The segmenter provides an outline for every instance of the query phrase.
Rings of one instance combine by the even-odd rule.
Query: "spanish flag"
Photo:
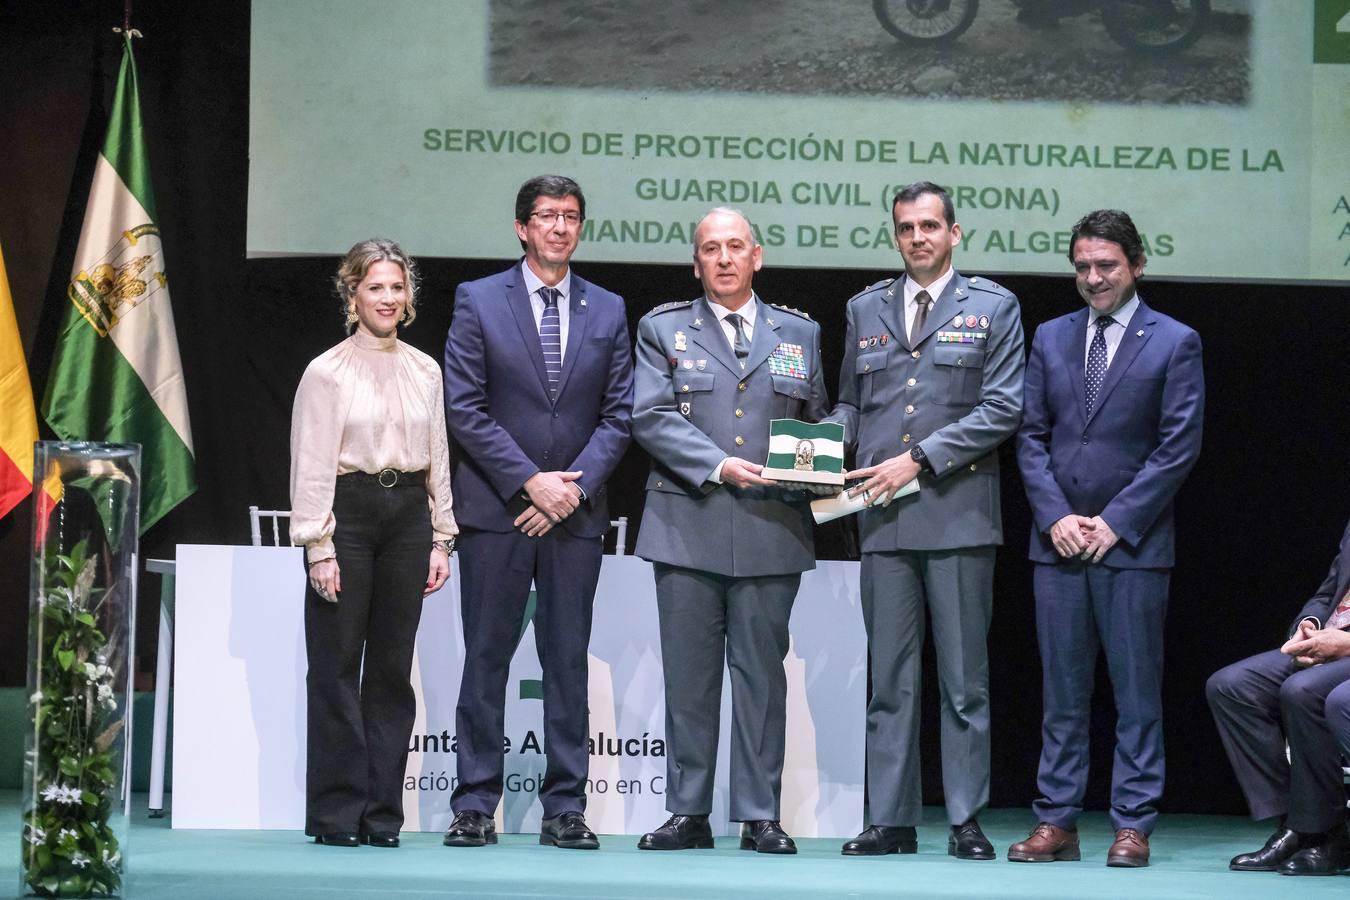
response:
[[[38,436],[34,402],[2,254],[0,251],[0,409],[4,410],[0,417],[0,517],[6,515],[32,491],[34,444]]]

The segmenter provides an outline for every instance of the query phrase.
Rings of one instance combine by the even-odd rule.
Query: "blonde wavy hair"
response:
[[[334,280],[335,290],[341,302],[347,331],[351,333],[358,321],[355,308],[354,297],[357,289],[373,264],[380,262],[391,262],[397,264],[403,272],[407,290],[407,301],[401,325],[410,325],[416,317],[416,299],[420,276],[413,259],[393,240],[374,238],[359,242],[350,249],[341,262]]]

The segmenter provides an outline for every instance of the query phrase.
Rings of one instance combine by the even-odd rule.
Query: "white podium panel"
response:
[[[177,828],[304,828],[305,662],[302,613],[304,573],[300,548],[179,545],[177,556],[173,825]],[[797,836],[853,836],[862,826],[866,645],[858,598],[857,563],[825,562],[804,577],[791,619],[792,643],[785,665],[788,678],[788,728],[782,804],[783,826]],[[587,821],[599,833],[641,833],[664,821],[665,740],[663,686],[654,584],[650,565],[636,557],[605,557],[597,591],[589,661],[591,760]],[[463,658],[456,562],[448,585],[425,601],[412,675],[419,702],[405,784],[406,830],[440,831],[448,825],[455,776],[454,717]],[[532,624],[527,624],[513,659],[506,703],[506,783],[497,826],[504,832],[536,831],[541,814],[536,792],[544,771],[541,680]],[[730,690],[724,675],[721,742],[713,814],[714,830],[727,835]]]

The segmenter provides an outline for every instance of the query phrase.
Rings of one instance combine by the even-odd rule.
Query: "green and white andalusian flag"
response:
[[[43,402],[43,416],[61,439],[138,443],[142,445],[142,533],[194,491],[194,460],[188,410],[140,118],[136,71],[129,36],[124,46],[109,128],[96,166],[67,294],[69,300]]]
[[[844,428],[842,424],[834,423],[812,424],[793,419],[773,419],[770,423],[769,453],[762,472],[763,477],[772,479],[836,485],[843,485]]]

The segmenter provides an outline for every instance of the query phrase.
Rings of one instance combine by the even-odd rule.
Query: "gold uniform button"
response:
[[[739,435],[735,437],[735,443],[739,446],[744,445],[745,441],[743,437]]]
[[[739,408],[735,410],[735,416],[739,418],[744,416],[743,410]]]
[[[911,434],[904,434],[902,438],[902,443],[909,443],[911,440]]]
[[[684,384],[686,385],[682,385],[681,390],[683,392],[688,392],[690,389],[688,384]]]
[[[912,414],[915,408],[912,404],[905,406],[905,414]]]
[[[911,352],[912,358],[916,359],[920,358],[921,352],[916,349]]]
[[[740,382],[738,385],[738,390],[743,391],[747,390],[747,384],[744,382]]]
[[[912,377],[907,380],[907,385],[911,387],[917,385],[917,379]]]

